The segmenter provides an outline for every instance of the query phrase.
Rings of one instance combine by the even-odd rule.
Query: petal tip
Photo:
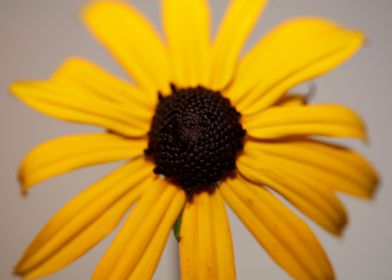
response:
[[[16,268],[15,267],[12,273],[12,276],[24,279],[22,274],[18,272]]]
[[[50,77],[50,80],[57,81],[59,81],[63,73],[70,69],[72,69],[72,66],[76,64],[80,64],[85,62],[83,59],[76,56],[72,56],[63,60],[60,64],[55,70]]]
[[[27,198],[29,193],[28,190],[22,187],[20,189],[20,196],[23,198]]]
[[[25,86],[26,82],[22,81],[14,81],[9,85],[8,89],[9,93],[13,95],[18,96],[20,93],[21,89]]]
[[[331,232],[335,237],[340,238],[344,238],[345,232],[348,225],[349,224],[347,220],[343,222],[336,230],[337,231],[331,231]]]
[[[376,177],[375,177],[372,185],[368,193],[367,194],[366,199],[370,200],[374,200],[378,194],[380,188],[381,180],[378,176],[379,175],[375,174]]]
[[[343,30],[347,32],[347,36],[351,36],[351,40],[350,40],[352,48],[353,48],[352,54],[354,54],[358,51],[364,46],[368,45],[368,38],[365,33],[366,32],[356,29],[344,29],[346,30]]]
[[[103,12],[110,6],[116,5],[127,4],[123,1],[119,0],[91,0],[90,2],[83,7],[81,13],[82,21],[87,22],[88,22],[95,16],[97,12]]]
[[[20,193],[22,197],[26,197],[28,194],[28,190],[31,184],[27,184],[27,179],[25,174],[22,168],[18,171],[17,179],[20,185]]]
[[[24,260],[23,258],[18,261],[18,262],[14,267],[12,272],[13,276],[18,277],[23,279],[27,279],[25,277],[25,271],[23,269],[23,264]]]

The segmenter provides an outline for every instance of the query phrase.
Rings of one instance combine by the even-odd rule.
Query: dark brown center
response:
[[[236,169],[236,156],[243,148],[243,139],[246,134],[240,123],[240,113],[231,105],[229,100],[217,92],[200,87],[177,89],[173,86],[171,95],[166,97],[160,96],[149,134],[149,144],[145,152],[154,161],[156,166],[154,172],[165,176],[183,188],[189,195],[216,186],[219,181]]]

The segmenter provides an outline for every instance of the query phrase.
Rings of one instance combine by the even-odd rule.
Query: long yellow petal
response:
[[[66,60],[55,72],[52,78],[57,81],[61,81],[70,82],[79,85],[84,88],[105,99],[122,104],[125,104],[131,108],[135,107],[140,110],[142,114],[149,115],[155,108],[158,98],[158,93],[154,91],[143,90],[134,86],[129,82],[116,77],[105,71],[90,61],[80,58],[73,57]]]
[[[185,194],[182,190],[161,179],[157,179],[150,187],[149,192],[144,195],[131,214],[108,250],[101,260],[93,276],[93,279],[150,279],[148,278],[136,278],[140,275],[152,275],[156,267],[169,233],[184,205],[185,201]]]
[[[185,207],[182,220],[180,236],[180,248],[181,272],[183,280],[200,279],[207,279],[211,280],[215,279],[228,280],[235,279],[235,268],[231,234],[225,207],[220,191],[217,189],[211,194],[205,192],[194,195],[192,200]]]
[[[325,104],[320,105],[285,107],[273,107],[261,113],[251,117],[247,117],[243,118],[244,127],[250,136],[259,139],[271,139],[299,135],[316,135],[338,137],[353,137],[362,139],[366,139],[366,135],[365,126],[360,117],[356,113],[345,107],[339,105]]]
[[[29,152],[27,156],[22,161],[19,173],[19,177],[22,183],[23,191],[26,191],[35,184],[47,179],[82,167],[128,159],[141,155],[147,144],[147,139],[128,139],[109,133],[96,133],[92,134],[87,134],[67,136],[54,139],[39,145]]]
[[[325,229],[336,235],[340,235],[347,223],[347,214],[343,205],[330,188],[329,188],[303,173],[291,170],[274,157],[267,157],[263,158],[264,154],[253,150],[251,153],[247,152],[238,159],[238,166],[240,173],[249,180],[260,185],[267,185],[279,193],[297,208],[307,216]]]
[[[295,279],[323,279],[327,280],[334,279],[334,274],[331,266],[325,253],[314,235],[305,223],[281,202],[262,187],[258,187],[251,184],[245,180],[238,177],[222,183],[221,188],[224,198],[235,212],[273,259]]]
[[[171,204],[169,208],[166,212],[160,224],[148,246],[135,269],[132,273],[129,279],[135,280],[146,279],[152,279],[161,255],[163,251],[170,232],[177,218],[185,203],[185,196],[183,192],[177,190],[177,193]]]
[[[174,84],[179,87],[186,87],[204,85],[208,74],[209,57],[210,47],[210,14],[207,0],[161,0],[162,4],[162,13],[163,25],[166,36],[171,65],[171,77]]]
[[[40,112],[59,119],[74,122],[99,126],[109,129],[130,137],[138,137],[145,136],[149,129],[151,117],[140,113],[137,106],[131,108],[103,99],[80,87],[75,85],[51,81],[30,81],[28,82],[17,82],[13,84],[10,89],[15,95],[31,107]]]
[[[235,72],[239,62],[239,56],[242,49],[247,38],[255,25],[267,2],[266,0],[255,0],[251,1],[245,0],[232,0],[226,12],[218,31],[213,47],[211,63],[211,73],[209,79],[209,87],[217,90],[221,90],[234,78]]]
[[[16,268],[16,273],[28,279],[44,276],[59,270],[81,256],[111,232],[120,221],[122,217],[132,204],[150,185],[152,180],[144,180],[150,176],[153,167],[144,160],[139,158],[121,167],[93,185],[72,200],[52,218],[28,247]]]
[[[157,32],[154,28],[142,14],[133,7],[125,2],[113,0],[102,0],[100,1],[95,1],[84,9],[83,18],[85,23],[89,29],[94,35],[111,53],[118,62],[135,81],[138,85],[147,90],[169,92],[169,69],[166,51]]]
[[[219,189],[217,189],[211,199],[211,210],[213,226],[215,235],[212,241],[215,243],[216,251],[215,255],[217,260],[218,265],[216,269],[218,277],[217,279],[228,280],[232,280],[236,279],[235,263],[234,258],[234,250],[232,242],[231,232],[227,212],[225,206],[223,197]]]
[[[356,152],[350,149],[345,147],[314,140],[299,139],[297,140],[287,140],[280,142],[260,142],[248,141],[246,144],[249,150],[260,150],[268,157],[278,157],[287,169],[296,170],[318,181],[318,184],[324,185],[335,190],[364,198],[371,198],[375,191],[378,181],[378,177],[377,173],[368,161]],[[261,160],[269,161],[266,157]]]
[[[238,73],[238,77],[230,88],[227,95],[241,112],[245,115],[257,113],[268,107],[275,102],[291,88],[297,85],[327,72],[348,59],[360,48],[364,40],[364,35],[357,31],[352,31],[338,26],[334,23],[327,20],[315,18],[296,18],[288,21],[275,28],[252,49],[241,62]]]

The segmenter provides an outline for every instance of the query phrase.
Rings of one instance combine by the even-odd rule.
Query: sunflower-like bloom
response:
[[[326,19],[308,17],[291,19],[273,29],[241,58],[239,53],[266,4],[264,0],[231,0],[215,39],[210,40],[210,15],[207,0],[162,0],[162,14],[165,37],[164,41],[142,14],[129,4],[118,1],[95,1],[83,10],[83,19],[88,28],[133,79],[133,83],[115,77],[87,60],[71,57],[46,81],[15,82],[10,89],[16,96],[36,110],[58,119],[102,127],[102,132],[61,137],[39,145],[28,154],[21,164],[20,177],[24,193],[41,181],[82,167],[125,160],[124,164],[74,198],[50,220],[26,250],[15,270],[17,274],[27,279],[45,276],[61,269],[84,254],[114,230],[131,207],[136,204],[94,272],[92,279],[151,279],[174,224],[178,235],[182,279],[211,279],[228,280],[236,278],[232,240],[224,201],[230,206],[268,254],[292,277],[298,279],[334,279],[334,273],[327,256],[309,227],[276,196],[275,191],[306,216],[332,234],[339,235],[347,222],[346,212],[335,192],[341,192],[364,198],[371,198],[377,183],[377,173],[365,159],[351,149],[316,138],[337,137],[366,138],[364,125],[359,116],[348,108],[335,104],[308,105],[306,97],[288,93],[293,87],[327,72],[353,55],[364,42],[363,33],[340,26]]]

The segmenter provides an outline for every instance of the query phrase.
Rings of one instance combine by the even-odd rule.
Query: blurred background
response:
[[[116,165],[102,166],[85,169],[47,181],[34,188],[26,199],[21,197],[16,176],[19,162],[30,149],[44,140],[68,134],[95,131],[93,128],[60,122],[43,116],[29,109],[8,94],[7,86],[15,79],[46,79],[65,58],[76,55],[90,59],[119,76],[125,76],[101,46],[93,39],[80,22],[79,13],[86,0],[40,0],[36,1],[16,0],[0,0],[0,202],[0,280],[13,279],[12,268],[30,241],[51,216],[76,194],[112,169]],[[388,0],[295,0],[272,0],[248,42],[247,49],[272,26],[289,17],[305,15],[319,15],[333,19],[342,24],[364,30],[369,38],[369,43],[355,58],[333,72],[315,81],[318,87],[314,102],[335,102],[342,103],[356,110],[364,117],[369,128],[370,145],[348,141],[374,163],[382,177],[382,184],[374,201],[368,203],[341,195],[350,215],[350,223],[342,239],[336,239],[310,222],[333,262],[338,278],[347,280],[392,279],[392,202],[392,183],[390,179],[392,173],[391,146],[392,66],[392,1]],[[268,256],[231,211],[230,216],[236,256],[237,279],[289,279],[286,275]],[[94,267],[112,239],[113,234],[98,246],[76,262],[48,279],[89,279]],[[176,240],[171,236],[154,279],[179,279]],[[146,14],[160,30],[159,0],[130,1]],[[215,31],[228,2],[221,0],[211,1]]]

